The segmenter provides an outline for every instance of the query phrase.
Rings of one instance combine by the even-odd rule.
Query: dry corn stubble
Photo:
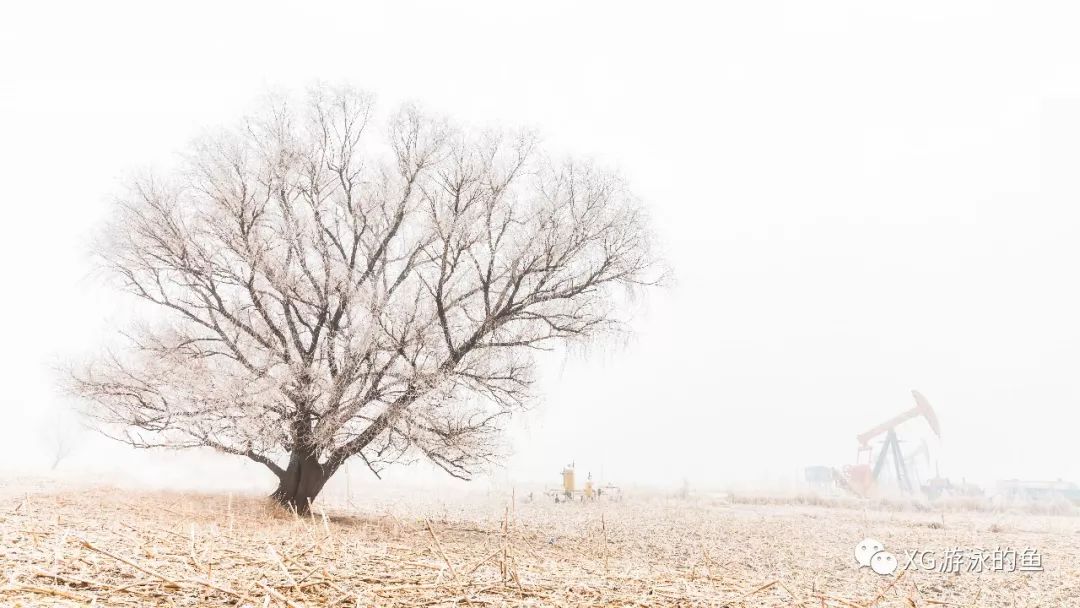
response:
[[[20,491],[9,487],[0,494],[0,557],[5,575],[0,594],[2,606],[454,606],[806,606],[811,607],[1072,606],[1080,600],[1080,518],[952,511],[941,526],[942,514],[788,504],[743,504],[722,498],[633,497],[623,502],[563,503],[512,501],[513,493],[448,504],[429,498],[317,511],[307,518],[281,511],[262,498],[199,494],[119,492],[111,489]],[[855,568],[850,551],[856,541],[871,533],[891,548],[991,547],[997,545],[1038,548],[1044,555],[1043,573],[955,574],[910,570],[891,578]]]

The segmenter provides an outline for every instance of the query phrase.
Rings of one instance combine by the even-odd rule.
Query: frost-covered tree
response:
[[[71,386],[103,432],[138,447],[207,447],[262,463],[281,480],[272,497],[303,512],[345,460],[357,457],[377,474],[387,464],[424,456],[455,477],[468,478],[499,453],[500,426],[530,395],[534,352],[570,340],[587,339],[619,325],[625,289],[654,283],[659,277],[642,212],[619,178],[584,163],[546,159],[529,135],[461,130],[406,106],[382,129],[374,124],[371,97],[353,91],[318,88],[297,103],[275,100],[263,113],[195,144],[174,172],[135,179],[120,201],[99,252],[103,265],[127,291],[164,313],[124,334],[130,343],[73,370]]]

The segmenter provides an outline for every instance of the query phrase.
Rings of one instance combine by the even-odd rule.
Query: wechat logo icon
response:
[[[880,575],[892,575],[896,570],[898,565],[897,558],[891,553],[885,550],[884,545],[879,541],[867,537],[856,545],[854,551],[854,558],[860,567],[869,567],[876,573]]]

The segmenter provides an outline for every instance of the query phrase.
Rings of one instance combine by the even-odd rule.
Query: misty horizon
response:
[[[0,85],[0,153],[13,190],[0,229],[9,335],[0,361],[6,381],[0,401],[3,471],[23,475],[49,474],[51,423],[72,417],[72,401],[57,389],[57,365],[96,351],[132,316],[132,301],[108,287],[89,261],[92,238],[108,217],[124,176],[145,167],[171,167],[190,141],[249,112],[269,90],[303,90],[316,82],[345,83],[374,92],[383,111],[409,100],[467,125],[535,128],[547,147],[617,169],[641,199],[674,282],[630,303],[634,316],[628,337],[542,355],[530,411],[514,415],[506,441],[511,456],[486,479],[557,486],[560,467],[569,463],[615,484],[797,484],[805,467],[854,465],[858,434],[912,406],[911,389],[925,393],[941,421],[940,439],[919,419],[898,430],[907,446],[927,439],[932,455],[922,473],[992,485],[1007,478],[1080,481],[1073,434],[1080,401],[1075,375],[1080,363],[1080,291],[1070,279],[1080,255],[1077,164],[1080,157],[1080,44],[1060,15],[959,4],[928,20],[917,6],[882,8],[852,4],[831,9],[765,3],[751,7],[713,7],[698,14],[566,5],[610,27],[595,30],[548,7],[515,12],[496,4],[475,12],[428,5],[435,19],[410,25],[408,8],[377,8],[364,23],[327,22],[328,33],[297,31],[295,45],[263,55],[251,49],[257,26],[238,34],[187,9],[168,16],[177,24],[169,32],[141,30],[88,7],[72,7],[70,19],[49,26],[67,50],[55,48],[13,19],[1,26],[0,48],[8,58]],[[221,489],[267,483],[233,456],[135,450],[80,432],[59,473],[174,480]],[[443,56],[435,61],[421,48],[393,44],[405,23],[412,35],[440,45]],[[387,469],[388,482],[430,478],[427,464]],[[552,43],[549,35],[562,27],[591,53]],[[257,25],[282,26],[288,13],[252,14]],[[51,21],[45,9],[20,7],[26,23]],[[445,65],[480,63],[458,82]],[[192,30],[216,41],[214,45],[187,45]],[[485,36],[449,36],[445,24]]]

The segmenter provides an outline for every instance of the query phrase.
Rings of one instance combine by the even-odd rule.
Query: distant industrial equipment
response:
[[[902,423],[922,417],[936,437],[941,437],[940,424],[936,413],[926,398],[918,391],[912,390],[915,406],[855,436],[857,440],[856,464],[845,466],[842,470],[827,466],[812,466],[804,468],[804,479],[809,486],[818,490],[842,489],[864,498],[874,496],[882,485],[889,484],[904,494],[920,493],[932,501],[947,498],[977,498],[985,495],[983,488],[962,480],[956,483],[940,475],[935,468],[933,476],[924,480],[919,466],[929,466],[931,460],[929,447],[925,439],[920,440],[917,448],[905,452],[896,430]],[[1002,499],[1042,503],[1067,501],[1080,506],[1080,485],[1062,480],[1044,481],[1011,479],[999,481],[994,494]]]
[[[562,484],[561,490],[546,490],[546,494],[557,502],[571,501],[577,499],[583,501],[591,501],[603,498],[611,500],[622,500],[622,490],[618,486],[607,484],[600,486],[594,483],[591,473],[588,474],[582,488],[579,490],[576,485],[575,464],[571,463],[561,470]]]
[[[837,482],[837,473],[834,468],[826,466],[812,466],[804,468],[805,481],[810,485],[816,489],[828,489],[833,487]]]
[[[918,448],[911,452],[905,455],[905,464],[909,475],[912,481],[912,487],[919,488],[923,486],[923,477],[920,471],[923,465],[929,467],[930,461],[930,454],[928,445],[924,437],[920,440]],[[920,459],[924,464],[920,466]]]
[[[896,429],[900,424],[919,417],[925,418],[934,434],[940,437],[940,425],[936,414],[927,399],[918,391],[912,390],[915,406],[873,427],[857,436],[858,446],[855,464],[844,468],[842,484],[861,496],[869,496],[881,481],[887,465],[891,461],[891,473],[898,489],[909,494],[919,489],[919,485],[913,481],[908,465],[908,459],[904,457]],[[876,458],[871,441],[883,434],[885,436],[883,444],[878,448]]]
[[[915,493],[923,489],[918,464],[920,456],[929,464],[929,449],[924,439],[917,449],[905,455],[896,431],[899,425],[916,418],[923,417],[935,435],[940,437],[940,426],[938,417],[927,399],[919,391],[912,390],[915,406],[857,435],[856,464],[843,467],[842,471],[826,466],[807,467],[804,472],[806,482],[813,487],[820,489],[840,488],[862,497],[869,497],[889,476],[897,489],[906,494]],[[874,441],[881,436],[885,437],[879,446]]]
[[[922,490],[929,500],[936,500],[941,498],[974,497],[981,497],[984,493],[981,487],[962,481],[954,484],[951,480],[939,476],[935,476],[922,485]]]
[[[1064,499],[1074,503],[1080,504],[1080,488],[1077,484],[1061,480],[1051,481],[1033,481],[1012,479],[998,482],[997,493],[1007,499],[1032,501],[1041,502]]]

